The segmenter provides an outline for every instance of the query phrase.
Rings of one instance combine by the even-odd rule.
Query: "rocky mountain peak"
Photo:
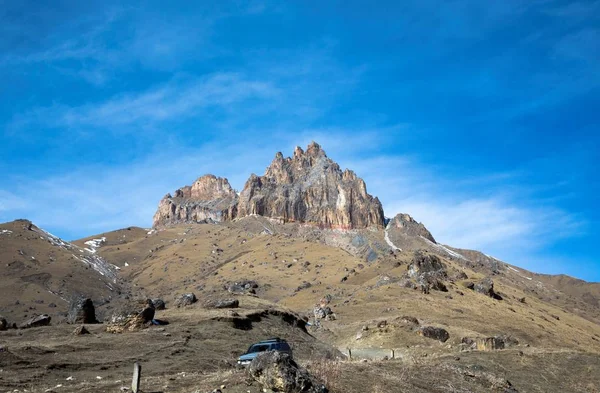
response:
[[[191,185],[178,189],[172,197],[169,193],[160,203],[159,208],[154,218],[154,227],[185,222],[197,222],[209,219],[217,221],[229,220],[254,214],[278,219],[284,222],[294,222],[314,224],[326,228],[350,229],[384,225],[383,209],[379,200],[368,194],[365,182],[350,170],[342,171],[337,163],[329,158],[319,144],[313,142],[304,150],[297,146],[292,157],[284,157],[281,151],[277,153],[262,177],[252,173],[238,197],[226,179],[208,175],[202,176]]]
[[[222,221],[233,219],[236,213],[238,197],[236,192],[231,186],[226,178],[217,177],[210,174],[199,177],[191,186],[185,186],[175,191],[174,196],[168,194],[160,201],[158,209],[153,218],[153,226],[156,227],[186,222],[202,222],[207,220]]]
[[[363,228],[373,226],[383,226],[383,211],[380,201],[367,193],[366,184],[351,171],[342,171],[337,163],[328,158],[325,152],[316,142],[312,142],[305,151],[300,147],[295,148],[293,157],[284,158],[281,152],[277,154],[263,176],[251,176],[240,195],[238,210],[239,217],[256,214],[280,219],[285,222],[294,222],[311,223],[330,228]]]
[[[393,218],[391,222],[391,226],[401,233],[409,236],[416,237],[422,237],[434,243],[436,243],[435,239],[429,231],[423,224],[418,222],[412,217],[408,214],[404,213],[400,213]]]

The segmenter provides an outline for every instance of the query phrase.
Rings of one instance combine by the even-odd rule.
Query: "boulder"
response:
[[[0,331],[3,331],[8,329],[8,323],[6,319],[4,317],[0,316]]]
[[[424,273],[433,272],[446,277],[446,268],[437,255],[427,253],[427,252],[422,250],[418,250],[414,252],[412,260],[408,268],[409,274],[411,277],[415,278],[419,276]]]
[[[493,285],[494,287],[493,280],[490,278],[485,278],[474,285],[474,291],[483,294],[487,296],[493,296],[494,292]]]
[[[501,335],[501,336],[488,337],[484,338],[475,338],[475,348],[479,351],[490,351],[495,350],[504,349],[512,345],[517,345],[519,341],[509,336],[505,336]]]
[[[462,281],[460,285],[467,289],[474,290],[475,284],[473,282],[469,281],[464,281],[463,283]]]
[[[80,297],[81,298],[76,298],[71,301],[67,317],[67,322],[71,324],[90,324],[97,323],[95,312],[95,308],[91,299],[90,298]]]
[[[412,261],[408,268],[408,272],[409,276],[415,279],[424,293],[429,293],[429,289],[447,292],[447,288],[443,281],[447,279],[446,268],[439,258],[439,257],[421,250],[419,250],[414,253]]]
[[[165,303],[162,299],[156,298],[158,299],[152,299],[152,302],[155,310],[164,310],[166,309],[166,305]]]
[[[239,300],[235,299],[216,299],[218,300],[213,300],[206,303],[206,306],[209,308],[221,309],[230,308],[238,308],[239,306]]]
[[[197,299],[194,293],[189,293],[181,295],[180,296],[176,298],[174,303],[177,308],[188,306],[195,303]]]
[[[144,324],[153,320],[155,315],[155,307],[153,302],[151,299],[147,299],[146,302],[146,306],[140,311],[139,316],[141,319],[142,317]]]
[[[20,325],[19,328],[23,329],[36,327],[45,326],[49,325],[51,321],[51,317],[50,316],[46,314],[42,314],[31,318]]]
[[[82,326],[79,326],[74,330],[72,334],[75,335],[86,335],[91,333],[89,331],[84,325],[80,325]]]
[[[152,300],[148,299],[142,302],[133,302],[126,304],[118,310],[115,311],[110,318],[107,324],[106,331],[112,333],[121,333],[127,331],[133,331],[140,330],[150,325],[154,317],[155,310]]]
[[[270,351],[259,354],[250,364],[247,370],[249,377],[255,380],[264,389],[269,389],[275,392],[282,392],[327,393],[327,388],[310,375],[306,369],[299,367],[289,354],[275,351]]]
[[[485,295],[493,298],[497,300],[502,300],[502,297],[494,291],[494,284],[492,279],[488,277],[480,281],[474,285],[473,289],[474,291]]]
[[[258,282],[251,280],[243,280],[243,281],[231,283],[226,288],[231,294],[255,293],[255,289],[259,287]]]
[[[328,317],[333,314],[333,312],[330,307],[326,306],[320,306],[318,305],[314,307],[313,312],[315,319],[324,319]]]
[[[449,333],[445,329],[429,326],[423,326],[417,330],[417,334],[421,336],[429,338],[438,340],[441,342],[445,342],[450,338]]]

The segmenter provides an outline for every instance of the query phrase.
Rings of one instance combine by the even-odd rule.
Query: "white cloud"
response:
[[[273,99],[280,93],[278,88],[268,82],[250,80],[238,73],[216,73],[200,78],[177,80],[136,93],[122,94],[102,102],[74,107],[55,105],[51,107],[33,109],[26,113],[15,115],[8,127],[14,134],[25,128],[42,124],[47,127],[71,130],[98,128],[109,129],[113,132],[126,129],[125,126],[150,126],[163,122],[175,120],[179,121],[194,116],[200,116],[204,110],[217,107],[224,108],[231,104],[238,103],[251,98],[266,99]]]

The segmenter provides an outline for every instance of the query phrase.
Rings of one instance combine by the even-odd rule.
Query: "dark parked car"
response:
[[[278,338],[274,338],[266,340],[254,344],[250,346],[246,352],[238,358],[237,363],[240,365],[248,365],[259,353],[269,351],[278,351],[287,353],[292,355],[292,350],[289,344],[285,340]]]

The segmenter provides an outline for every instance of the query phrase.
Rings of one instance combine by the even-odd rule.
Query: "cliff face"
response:
[[[251,175],[239,197],[231,187],[227,180],[210,175],[203,176],[192,185],[184,187],[176,191],[174,196],[168,195],[163,198],[154,217],[154,227],[185,222],[197,222],[207,219],[218,221],[224,221],[256,214],[289,222],[311,223],[326,228],[353,229],[384,226],[384,216],[380,201],[367,193],[365,182],[349,170],[342,171],[338,164],[329,159],[319,145],[313,142],[304,152],[299,146],[295,149],[293,157],[284,158],[279,152],[263,176]]]
[[[286,222],[302,222],[313,223],[328,228],[364,228],[372,226],[382,227],[384,222],[382,206],[378,199],[368,194],[365,183],[350,170],[342,171],[338,164],[329,159],[319,145],[313,142],[305,152],[299,147],[295,149],[293,157],[284,158],[279,152],[263,176],[251,175],[240,195],[238,210],[239,217],[255,214],[280,219]]]
[[[216,177],[212,175],[205,175],[196,180],[192,186],[186,186],[175,191],[174,197],[169,193],[160,201],[157,212],[155,213],[153,221],[153,227],[159,227],[171,224],[194,222],[200,222],[205,220],[222,221],[232,220],[235,217],[238,200],[238,196],[229,183],[227,179]]]

